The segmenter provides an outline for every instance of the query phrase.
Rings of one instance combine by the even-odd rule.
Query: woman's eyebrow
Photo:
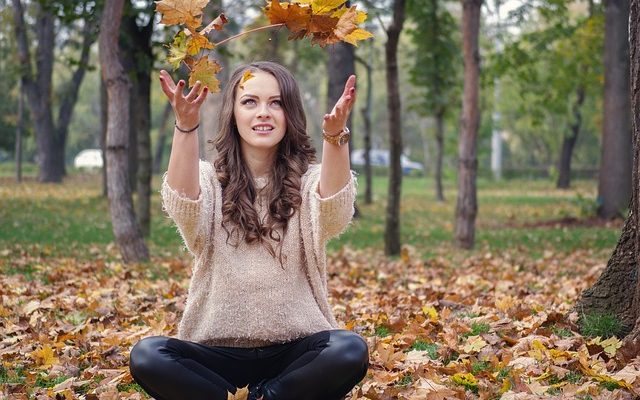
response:
[[[243,94],[240,98],[246,97],[255,98],[259,98],[259,96],[252,94]],[[278,98],[282,97],[279,95],[272,95],[274,96],[270,96],[269,99]]]

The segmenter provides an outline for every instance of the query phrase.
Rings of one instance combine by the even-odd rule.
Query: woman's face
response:
[[[276,79],[269,73],[259,70],[252,73],[253,77],[237,87],[234,108],[234,117],[241,139],[241,145],[242,151],[245,156],[249,153],[256,154],[264,152],[275,153],[278,145],[285,135],[286,129],[286,121],[281,99],[279,85]]]

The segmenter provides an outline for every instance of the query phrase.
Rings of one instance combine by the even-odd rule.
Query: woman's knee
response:
[[[355,370],[362,371],[363,375],[365,374],[369,364],[369,353],[366,341],[359,335],[350,331],[344,330],[333,330],[330,335],[330,347],[334,347],[335,354],[338,358],[338,362],[350,370]]]
[[[168,338],[160,336],[154,336],[145,338],[136,343],[131,350],[129,367],[132,375],[137,378],[142,378],[149,375],[150,372],[157,368],[162,359],[160,349],[167,346],[166,345]]]

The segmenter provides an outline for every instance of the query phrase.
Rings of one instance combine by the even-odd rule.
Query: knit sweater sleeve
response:
[[[351,173],[351,177],[347,184],[339,191],[333,195],[323,199],[318,192],[321,165],[316,171],[312,172],[310,178],[312,181],[311,187],[312,191],[311,196],[312,202],[315,203],[312,209],[316,210],[317,215],[320,241],[324,243],[332,238],[337,236],[344,231],[351,221],[354,213],[354,203],[356,196],[357,181],[354,172]]]
[[[214,177],[214,172],[211,163],[200,160],[199,167],[199,176],[200,192],[198,198],[193,200],[169,186],[165,172],[161,188],[161,193],[163,208],[176,225],[186,247],[194,255],[198,255],[202,250],[205,244],[207,234],[211,226],[211,221],[213,217],[214,187],[212,180]]]

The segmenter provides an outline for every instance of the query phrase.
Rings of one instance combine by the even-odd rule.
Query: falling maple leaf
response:
[[[207,35],[211,30],[222,30],[225,24],[228,23],[228,19],[224,13],[222,13],[217,17],[203,29],[199,32],[199,33],[203,35]]]
[[[228,392],[227,396],[227,400],[247,400],[249,393],[248,386],[245,386],[245,387],[237,389],[235,394]]]
[[[269,20],[271,24],[279,24],[284,23],[289,30],[294,34],[301,33],[306,34],[309,28],[310,20],[312,16],[310,7],[302,7],[298,4],[294,3],[280,3],[279,0],[272,0],[271,3],[266,6],[263,11]]]
[[[173,41],[169,49],[169,53],[167,56],[167,60],[172,66],[174,70],[179,68],[180,64],[188,55],[188,39],[185,33],[181,31],[175,36]]]
[[[246,70],[243,74],[243,75],[239,84],[240,89],[244,89],[244,83],[255,76],[252,73],[250,70]]]
[[[187,53],[192,56],[197,54],[203,49],[213,49],[214,45],[209,41],[207,37],[197,33],[190,37],[187,41]]]
[[[162,14],[162,19],[160,22],[167,25],[185,24],[193,33],[202,24],[202,16],[203,10],[209,2],[209,0],[162,0],[160,1],[156,1],[156,11]]]
[[[195,64],[189,76],[189,87],[192,87],[199,80],[203,85],[201,91],[206,86],[211,92],[216,93],[220,91],[219,82],[215,75],[223,69],[216,61],[210,61],[207,57],[203,57]]]
[[[298,3],[308,4],[310,5],[314,14],[321,14],[330,12],[336,9],[344,4],[347,0],[299,0]]]

